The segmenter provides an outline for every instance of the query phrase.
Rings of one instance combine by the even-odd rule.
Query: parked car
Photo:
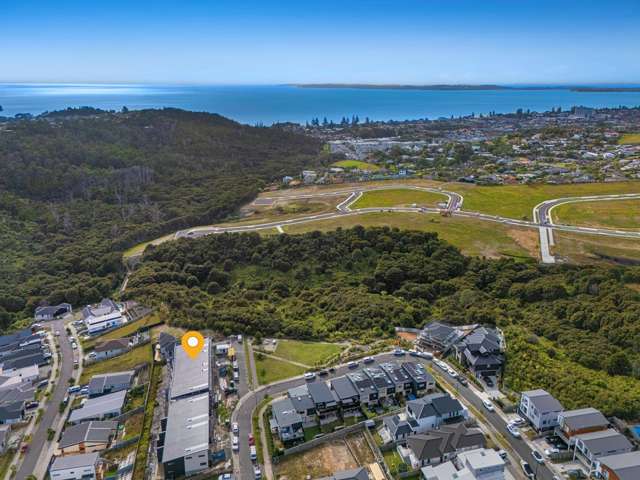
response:
[[[93,351],[89,353],[88,356],[90,358],[96,358],[97,355],[95,351],[94,353]]]
[[[80,391],[81,389],[82,388],[78,385],[75,385],[68,388],[68,393],[75,393]]]
[[[363,361],[365,364],[373,363],[374,362],[374,358],[370,356],[368,356],[364,358]]]
[[[550,457],[554,454],[556,454],[560,452],[561,451],[557,448],[555,447],[551,447],[544,450],[544,455],[548,457]]]
[[[258,480],[262,478],[262,474],[261,470],[259,466],[256,466],[254,470],[255,479]]]
[[[419,356],[426,359],[431,360],[433,359],[433,354],[429,352],[423,352],[419,353]]]
[[[536,450],[532,450],[532,452],[531,453],[534,459],[537,463],[542,464],[544,463],[544,459],[541,453]]]
[[[318,373],[318,375],[322,376],[326,376],[328,375],[328,371],[326,370],[320,370]]]
[[[486,400],[482,400],[483,405],[488,411],[493,412],[495,411],[495,408],[492,402],[488,400],[484,399]]]
[[[233,451],[238,451],[239,449],[239,440],[237,436],[235,434],[232,439],[232,447]]]
[[[226,473],[218,476],[218,480],[234,480],[234,476],[230,473]]]
[[[453,378],[456,378],[458,375],[456,371],[451,368],[448,368],[447,371],[449,375]]]
[[[401,356],[405,355],[405,351],[404,350],[400,348],[396,348],[393,352],[393,355],[396,356]]]
[[[521,464],[522,469],[526,477],[530,479],[535,479],[535,475],[531,467],[526,461],[522,460],[521,460],[520,464]]]
[[[467,385],[468,387],[468,382],[465,377],[461,376],[458,376],[457,380],[458,378],[459,383],[466,387]]]
[[[484,381],[487,386],[491,388],[494,387],[494,383],[492,379],[489,377],[484,377]]]
[[[257,458],[257,452],[256,447],[257,446],[253,445],[251,446],[250,447],[250,457],[252,461],[255,461]]]
[[[232,431],[235,435],[236,434],[239,432],[239,428],[238,423],[234,422],[231,426],[232,427]]]
[[[409,355],[413,357],[418,357],[419,355],[417,351],[412,349],[412,350],[409,351]]]
[[[507,460],[508,456],[507,452],[504,450],[500,450],[496,453],[504,460]]]
[[[311,380],[315,379],[316,376],[314,372],[308,372],[304,373],[304,378],[307,380]]]
[[[252,433],[248,433],[248,443],[250,446],[255,444],[255,440],[253,435]]]
[[[507,427],[507,429],[511,434],[513,436],[516,438],[520,438],[522,436],[521,435],[517,426],[513,424],[508,424]]]
[[[522,417],[518,417],[509,422],[520,427],[526,424],[526,422]]]
[[[330,367],[329,370],[330,373],[335,373],[336,370],[335,367]]]
[[[347,364],[348,368],[352,369],[357,368],[358,364],[359,363],[355,361],[351,361]]]

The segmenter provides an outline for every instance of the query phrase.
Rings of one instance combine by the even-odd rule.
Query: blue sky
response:
[[[116,0],[102,1],[1,0],[0,5],[0,82],[120,82],[220,84],[258,84],[326,82],[413,83],[640,83],[640,1],[544,0],[340,0],[278,0],[186,0],[178,1]]]

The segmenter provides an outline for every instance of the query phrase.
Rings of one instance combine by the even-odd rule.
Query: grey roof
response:
[[[163,463],[183,457],[192,453],[208,449],[209,441],[209,395],[206,393],[172,401],[169,406],[162,459]]]
[[[112,350],[127,349],[129,346],[129,340],[126,338],[120,338],[118,339],[114,339],[108,340],[99,344],[94,347],[94,350],[97,352],[111,351]]]
[[[188,356],[180,344],[176,344],[173,359],[173,367],[170,391],[170,398],[173,399],[183,396],[210,390],[210,338],[204,338],[204,347],[194,359]]]
[[[403,362],[401,365],[403,369],[412,380],[417,383],[428,383],[435,382],[433,376],[426,371],[423,365],[415,362]]]
[[[297,412],[290,398],[285,398],[280,400],[279,400],[272,403],[272,410],[273,416],[277,423],[278,427],[286,427],[297,424],[302,423],[302,417]]]
[[[54,305],[42,306],[36,307],[35,311],[35,315],[39,315],[52,316],[60,315],[61,313],[71,311],[71,305],[67,303],[60,303],[62,304]]]
[[[568,426],[571,430],[575,430],[599,426],[605,426],[609,423],[602,413],[596,409],[591,407],[563,412],[559,415],[564,419],[563,425]]]
[[[97,452],[84,454],[61,456],[62,457],[57,457],[50,468],[50,472],[75,468],[90,466],[94,466],[98,462],[99,456]]]
[[[288,391],[288,396],[291,400],[294,407],[298,413],[305,413],[310,410],[315,410],[315,404],[310,394],[309,393],[307,383],[298,387],[293,388]]]
[[[533,390],[522,392],[522,396],[527,396],[538,411],[543,412],[547,412],[562,411],[563,407],[561,403],[550,394],[544,390],[540,389],[535,389],[537,390]]]
[[[484,447],[486,442],[483,434],[481,430],[477,428],[467,428],[462,422],[456,425],[443,426],[438,430],[432,430],[425,434],[410,436],[407,440],[407,445],[413,452],[417,459],[424,460],[430,458],[442,457],[445,454],[472,447]]]
[[[6,335],[0,337],[0,346],[2,346],[22,341],[24,339],[29,337],[33,335],[30,328],[25,328],[25,329]]]
[[[392,415],[394,416],[384,417],[383,422],[395,440],[396,439],[402,436],[410,435],[412,433],[417,429],[419,425],[414,419],[410,418],[406,419],[402,419],[399,415]]]
[[[42,365],[48,362],[47,360],[42,352],[38,350],[38,352],[25,355],[14,358],[7,360],[2,358],[2,367],[4,370],[17,369],[27,367],[31,365]]]
[[[314,382],[307,385],[309,393],[315,404],[336,402],[336,398],[334,396],[331,391],[324,382]]]
[[[395,385],[403,385],[412,381],[406,371],[400,367],[397,363],[391,362],[380,363],[380,367],[387,375]]]
[[[406,403],[417,418],[425,418],[437,415],[442,416],[453,414],[462,411],[464,408],[458,400],[452,397],[447,393],[434,393]]]
[[[632,452],[601,457],[597,460],[602,464],[605,465],[610,469],[615,472],[619,480],[636,480],[640,478],[640,451],[634,451]]]
[[[633,447],[632,445],[625,436],[612,429],[608,429],[606,430],[577,435],[576,438],[583,442],[587,449],[595,456],[599,456],[617,451],[624,450],[630,451]]]
[[[126,371],[95,375],[91,379],[89,383],[89,389],[91,392],[96,391],[102,392],[116,386],[126,384],[130,385],[134,375],[134,370]]]
[[[8,420],[20,418],[22,417],[22,411],[24,407],[24,401],[12,401],[14,402],[7,403],[0,405],[0,420]]]
[[[158,342],[163,350],[170,350],[172,351],[174,347],[177,342],[177,339],[173,336],[165,332],[161,332],[158,339]]]
[[[72,411],[69,417],[69,422],[78,422],[87,419],[101,418],[109,414],[121,412],[122,410],[127,392],[125,389],[117,392],[86,400],[84,404],[81,408]]]
[[[66,428],[60,440],[59,444],[60,448],[64,448],[84,442],[108,443],[118,426],[118,422],[114,421],[90,421]]]
[[[372,393],[377,393],[377,390],[372,381],[368,376],[361,371],[351,372],[346,375],[353,384],[356,389],[361,396],[364,395],[368,396]]]
[[[424,327],[418,337],[418,341],[423,341],[436,346],[447,348],[453,344],[459,337],[459,333],[457,329],[449,325],[438,322],[432,322]]]
[[[318,480],[369,480],[369,476],[365,467],[359,467],[354,469],[346,470],[334,473],[332,476],[327,477],[323,477]]]
[[[394,387],[394,383],[392,381],[381,368],[375,367],[368,367],[363,369],[363,370],[371,379],[378,390]]]
[[[11,389],[7,389],[0,392],[0,404],[4,404],[14,402],[32,401],[35,397],[35,387],[31,386],[22,385]]]
[[[95,306],[89,305],[83,308],[82,313],[84,319],[94,316],[95,317],[99,317],[110,313],[114,311],[118,310],[117,304],[113,300],[105,298],[101,300],[101,302]]]
[[[495,329],[484,327],[479,327],[460,341],[460,348],[468,348],[472,354],[476,355],[495,354],[500,353],[501,349],[501,345],[500,336]]]
[[[356,389],[349,379],[345,376],[341,376],[330,380],[331,385],[333,390],[337,396],[339,400],[343,400],[355,398],[359,397],[358,391]]]

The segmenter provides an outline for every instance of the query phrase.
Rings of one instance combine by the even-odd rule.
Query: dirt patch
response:
[[[630,283],[626,284],[626,288],[627,287],[638,292],[640,292],[640,284],[636,283]]]
[[[275,468],[275,475],[278,480],[298,480],[306,478],[308,474],[312,478],[329,476],[338,471],[352,469],[359,466],[347,447],[344,441],[335,442],[327,443],[300,454],[290,456],[282,460]]]
[[[416,333],[404,332],[397,332],[396,335],[400,338],[404,340],[408,341],[412,343],[416,341],[417,335]]]
[[[346,441],[352,453],[356,458],[359,465],[366,465],[375,462],[375,457],[364,436],[361,432],[360,434],[353,435],[346,438]]]
[[[514,240],[517,244],[526,250],[532,257],[537,258],[539,257],[539,247],[538,238],[539,238],[537,230],[531,229],[515,229],[511,228],[507,230],[508,236]]]

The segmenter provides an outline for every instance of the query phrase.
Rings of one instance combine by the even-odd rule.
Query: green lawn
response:
[[[532,210],[534,206],[545,200],[563,197],[572,197],[590,195],[597,195],[631,193],[640,193],[640,182],[615,182],[611,183],[574,184],[564,185],[550,185],[544,184],[536,185],[477,186],[455,183],[445,185],[444,188],[462,194],[464,198],[463,210],[476,211],[518,219],[525,218],[532,221]]]
[[[89,349],[95,347],[95,345],[108,340],[117,339],[131,336],[141,329],[149,326],[158,324],[159,318],[157,314],[151,314],[132,322],[128,323],[119,328],[110,331],[100,336],[93,338],[90,340],[83,342],[83,349]]]
[[[394,449],[383,452],[384,460],[390,471],[392,475],[399,472],[399,466],[404,464],[401,457],[395,449]]]
[[[307,365],[312,366],[326,362],[329,358],[341,352],[344,348],[342,345],[322,342],[308,342],[293,340],[279,340],[274,355],[290,360]]]
[[[339,167],[347,169],[356,169],[370,171],[377,171],[381,168],[377,165],[361,161],[355,160],[344,160],[342,161],[336,162],[331,165],[334,167]]]
[[[322,231],[334,230],[339,227],[344,228],[350,228],[356,225],[361,225],[365,227],[376,226],[387,226],[408,230],[431,231],[438,233],[440,237],[461,249],[466,255],[475,256],[497,257],[506,256],[525,258],[535,257],[538,253],[538,239],[536,230],[532,229],[513,227],[497,223],[473,219],[454,217],[442,217],[438,215],[411,213],[385,212],[359,215],[355,217],[341,217],[328,220],[288,226],[284,227],[285,232],[294,234],[317,230]]]
[[[263,356],[257,353],[254,357],[259,384],[268,384],[277,381],[300,375],[305,372],[304,368],[286,362]]]
[[[107,360],[94,363],[84,368],[80,380],[80,384],[84,384],[88,382],[93,375],[120,371],[131,370],[136,366],[145,363],[150,363],[152,360],[152,347],[150,343],[133,349],[125,354]]]
[[[573,263],[604,263],[619,262],[628,263],[629,260],[636,261],[640,260],[640,243],[635,239],[615,238],[611,238],[595,235],[578,234],[566,232],[557,232],[553,235],[557,244],[552,249],[552,253],[568,260]]]
[[[434,206],[440,202],[446,202],[447,198],[445,195],[436,193],[411,189],[406,189],[401,188],[397,189],[387,189],[370,191],[364,192],[362,196],[352,205],[353,209],[363,208],[382,207],[407,206],[414,204],[422,206]]]
[[[640,199],[634,200],[620,200],[596,202],[583,202],[566,204],[560,205],[552,210],[552,214],[555,222],[573,225],[581,225],[585,226],[630,229],[640,229]]]
[[[640,133],[634,133],[632,134],[625,134],[620,138],[618,143],[621,144],[640,144]]]

